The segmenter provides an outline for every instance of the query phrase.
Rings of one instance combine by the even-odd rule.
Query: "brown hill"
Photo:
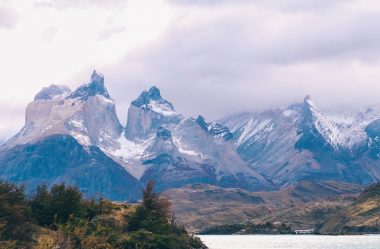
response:
[[[188,186],[178,189],[169,190],[164,193],[172,202],[176,214],[191,232],[196,232],[212,226],[250,222],[259,223],[270,221],[271,222],[280,222],[288,224],[295,228],[315,228],[337,213],[343,207],[349,205],[357,194],[361,192],[362,188],[356,185],[332,182],[322,182],[318,183],[307,181],[303,181],[296,185],[279,191],[267,192],[251,192],[239,189],[230,188],[226,189],[208,185],[198,185]]]
[[[323,233],[376,233],[380,232],[380,183],[378,183],[367,187],[361,195],[351,204],[340,212],[340,213],[324,224],[320,231]]]

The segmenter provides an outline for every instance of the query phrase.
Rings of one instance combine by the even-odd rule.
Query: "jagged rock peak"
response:
[[[296,144],[296,148],[302,148],[311,150],[318,148],[326,148],[332,150],[333,147],[336,148],[339,140],[339,132],[337,128],[334,123],[327,119],[325,115],[320,111],[318,109],[314,103],[309,95],[305,97],[303,107],[302,113],[301,122],[298,128],[298,133],[302,135]]]
[[[156,137],[166,140],[170,140],[172,138],[171,131],[168,129],[161,126],[157,130]]]
[[[147,91],[143,91],[136,100],[132,101],[131,105],[128,110],[128,114],[127,123],[125,130],[125,137],[132,140],[137,139],[143,139],[155,134],[157,132],[157,128],[161,126],[172,125],[178,124],[183,118],[183,116],[175,111],[173,105],[168,101],[162,98],[159,89],[156,87],[152,87]]]
[[[232,134],[227,127],[220,124],[216,122],[208,123],[203,116],[199,115],[195,121],[202,129],[212,135],[217,137],[221,137],[225,139],[226,140],[228,140],[232,138]]]
[[[70,94],[71,92],[70,88],[66,86],[64,86],[52,84],[48,87],[44,87],[41,91],[36,94],[34,98],[34,101],[43,100],[51,100],[56,99],[60,97],[64,98]]]
[[[304,102],[308,102],[311,101],[311,96],[310,95],[306,95],[304,99]]]
[[[317,109],[317,108],[310,95],[306,95],[308,96],[305,96],[304,101],[304,106],[307,108]]]
[[[91,76],[91,81],[102,81],[104,84],[104,75],[100,73],[97,73],[96,70],[94,70]]]
[[[147,95],[150,99],[155,100],[161,99],[162,98],[160,92],[160,91],[157,87],[153,86],[152,86],[147,93]]]
[[[310,94],[309,96],[308,94],[304,99],[304,104],[303,102],[302,108],[303,118],[306,119],[316,120],[321,119],[325,119],[323,116],[323,115],[318,108],[311,98]]]
[[[104,77],[102,74],[98,73],[94,70],[91,76],[91,82],[87,84],[81,86],[72,93],[71,94],[68,98],[78,98],[82,100],[86,100],[91,96],[100,95],[106,97],[107,99],[111,99],[111,98],[107,90],[104,85]]]
[[[145,89],[139,96],[136,100],[132,101],[132,105],[136,106],[137,107],[143,107],[151,103],[156,101],[162,103],[168,104],[172,109],[174,109],[171,103],[163,99],[162,98],[160,91],[157,87],[153,86],[147,91]]]
[[[310,95],[306,95],[308,96],[305,96],[304,101],[302,108],[303,120],[309,120],[310,122],[314,122],[320,120],[318,119],[322,119],[324,120],[323,114],[319,111],[316,105],[312,100]]]
[[[156,97],[157,99],[157,91],[160,100],[161,96],[159,89],[153,86],[153,87],[150,88],[149,91],[144,90],[139,96],[138,98],[133,101],[132,100],[132,105],[137,106],[135,107],[140,107],[144,105],[149,104],[149,103],[152,99],[152,95]],[[154,88],[153,90],[151,89]]]
[[[311,98],[310,95],[307,95],[304,99],[303,108],[302,106],[303,112],[303,117],[307,119],[310,118],[314,119],[321,120],[324,122],[328,122],[322,113],[318,108]]]
[[[203,130],[208,131],[209,125],[206,121],[204,117],[200,115],[199,115],[195,121],[196,121],[196,122]]]
[[[161,97],[160,91],[157,87],[153,86],[148,91],[144,90],[139,96],[136,100],[132,101],[131,105],[146,111],[152,111],[160,115],[167,116],[175,116],[179,114],[174,110],[172,103],[166,100]]]

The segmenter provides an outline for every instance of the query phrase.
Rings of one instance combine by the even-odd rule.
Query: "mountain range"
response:
[[[20,132],[0,146],[0,178],[25,185],[28,191],[33,191],[39,183],[50,185],[61,182],[77,185],[88,196],[104,196],[113,200],[135,201],[140,198],[140,188],[152,179],[156,181],[158,190],[163,191],[198,184],[205,184],[222,188],[234,188],[249,191],[273,191],[285,188],[306,180],[317,182],[332,181],[364,185],[378,181],[380,177],[380,110],[371,108],[350,113],[322,113],[308,96],[300,103],[288,107],[253,113],[242,113],[211,122],[200,115],[196,118],[186,117],[176,111],[172,103],[162,97],[159,88],[153,87],[142,92],[130,105],[126,124],[121,124],[116,114],[115,104],[104,84],[104,76],[94,70],[88,82],[73,91],[65,86],[53,85],[43,88],[26,107],[25,125]]]

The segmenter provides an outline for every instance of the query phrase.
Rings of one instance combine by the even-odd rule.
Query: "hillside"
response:
[[[292,230],[305,229],[313,229],[316,233],[327,234],[342,234],[380,233],[380,183],[370,186],[363,190],[360,186],[332,182],[316,183],[304,181],[297,185],[280,191],[270,192],[250,192],[237,189],[222,189],[212,186],[201,185],[166,191],[165,195],[172,199],[176,213],[192,232],[218,233],[239,232],[244,229],[246,233],[281,233],[278,226],[289,226]]]
[[[380,183],[369,186],[352,204],[351,204],[345,208],[337,215],[323,225],[321,229],[321,233],[380,233]]]
[[[209,185],[203,185],[189,186],[178,189],[168,190],[163,193],[171,200],[174,209],[177,215],[187,226],[190,231],[195,232],[214,226],[250,222],[256,223],[277,222],[285,223],[296,229],[303,229],[316,228],[321,224],[341,210],[341,208],[350,204],[355,196],[363,190],[360,186],[333,182],[314,182],[304,181],[295,186],[278,191],[268,192],[249,192],[241,189],[221,188]]]

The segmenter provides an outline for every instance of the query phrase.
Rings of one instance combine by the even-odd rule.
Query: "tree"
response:
[[[158,248],[165,249],[175,249],[206,248],[200,240],[189,235],[181,224],[180,225],[174,215],[171,215],[170,208],[170,202],[161,196],[161,194],[154,191],[154,181],[149,181],[146,187],[143,191],[143,197],[141,205],[139,205],[133,215],[132,214],[128,221],[128,229],[130,233],[128,238],[125,242],[125,249],[132,249],[140,248],[153,249]]]
[[[134,214],[129,219],[128,223],[128,227],[129,231],[136,231],[140,229],[144,229],[151,232],[160,233],[164,233],[168,231],[169,227],[168,221],[170,212],[170,203],[168,200],[161,197],[160,193],[154,192],[154,187],[155,185],[153,181],[149,181],[145,189],[142,190],[143,194],[142,205],[138,206]]]
[[[0,182],[0,241],[14,240],[18,242],[18,244],[22,244],[25,242],[31,242],[34,229],[32,222],[31,216],[31,212],[24,194],[24,188],[15,185],[10,183]]]
[[[40,226],[50,226],[54,221],[54,212],[52,209],[52,197],[47,186],[46,185],[42,185],[37,187],[36,193],[32,198],[30,202],[32,213],[33,218],[35,218],[37,222]]]
[[[48,186],[38,186],[36,193],[32,198],[30,202],[33,217],[37,220],[38,224],[42,226],[51,226],[57,223],[64,223],[68,220],[71,215],[81,218],[85,216],[85,203],[83,199],[82,193],[75,187],[71,186],[67,186],[65,184],[61,184],[57,185],[53,185],[49,193]]]
[[[71,186],[67,186],[64,184],[60,184],[58,185],[54,185],[51,189],[51,207],[54,213],[55,217],[55,221],[59,223],[65,223],[69,218],[72,214],[75,217],[84,217],[84,208],[82,202],[82,194],[77,187]]]
[[[171,206],[170,202],[166,199],[161,197],[161,194],[159,193],[154,192],[154,189],[155,185],[154,181],[149,181],[146,187],[143,191],[143,198],[142,207],[146,208],[147,210],[153,214],[158,217],[169,218],[170,216],[170,206]]]

